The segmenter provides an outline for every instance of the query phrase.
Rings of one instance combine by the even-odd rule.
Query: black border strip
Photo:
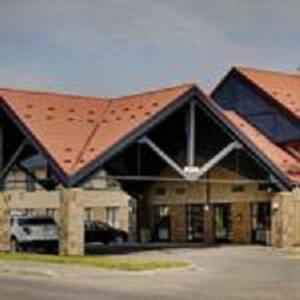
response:
[[[191,97],[195,95],[196,86],[190,86],[192,87],[185,92],[159,112],[157,114],[153,115],[151,119],[146,121],[141,125],[137,128],[121,139],[102,154],[98,156],[95,160],[91,162],[80,170],[79,173],[71,177],[69,184],[71,186],[77,186],[86,180],[86,178],[90,176],[98,170],[103,164],[116,155],[128,146],[135,142],[139,138],[143,136],[146,132],[152,129],[156,126],[167,117],[178,110],[183,106],[190,101]]]
[[[199,99],[203,106],[207,108],[208,112],[213,113],[219,120],[221,124],[224,128],[228,128],[233,136],[243,143],[246,148],[250,150],[249,154],[254,153],[260,165],[264,166],[264,165],[268,167],[268,169],[284,186],[288,190],[292,189],[293,185],[284,172],[281,171],[258,147],[243,133],[223,114],[222,109],[215,101],[209,98],[207,100],[203,100],[204,94],[199,89],[198,91],[199,95]]]
[[[46,149],[38,140],[33,134],[30,130],[19,117],[9,105],[3,97],[1,97],[0,106],[12,122],[36,149],[41,154],[44,156],[49,163],[51,168],[53,169],[61,182],[65,185],[68,183],[68,178],[67,176],[56,162],[55,160]]]

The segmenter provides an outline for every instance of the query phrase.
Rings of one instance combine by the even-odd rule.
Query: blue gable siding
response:
[[[226,79],[226,81],[214,92],[213,96],[220,106],[227,110],[232,110],[237,112],[249,121],[252,125],[256,127],[275,142],[285,142],[300,139],[300,121],[293,118],[274,104],[271,103],[263,94],[259,92],[240,77],[233,74]]]

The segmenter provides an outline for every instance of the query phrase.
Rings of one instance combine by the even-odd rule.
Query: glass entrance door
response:
[[[225,203],[227,204],[216,204],[214,207],[215,230],[215,236],[216,242],[229,242],[232,240],[232,236],[231,215],[231,208],[230,204]]]
[[[203,205],[193,204],[186,206],[186,212],[187,236],[187,240],[189,241],[193,241],[198,242],[203,240],[204,226],[204,220]]]
[[[169,206],[164,205],[154,206],[154,221],[153,236],[153,240],[156,241],[170,241],[171,236],[170,227],[171,222],[170,215],[170,211]]]
[[[267,202],[262,202],[264,203],[256,203],[252,204],[252,237],[252,241],[253,243],[262,244],[267,244],[267,241],[268,233],[270,233],[271,227],[271,204]]]

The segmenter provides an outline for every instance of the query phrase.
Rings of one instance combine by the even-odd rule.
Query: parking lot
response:
[[[147,249],[117,246],[101,248],[103,253],[129,259],[134,258],[154,258],[187,261],[193,263],[190,269],[148,272],[134,272],[110,271],[91,267],[42,264],[5,262],[0,262],[0,287],[1,291],[0,299],[20,299],[22,294],[22,299],[40,299],[42,293],[44,299],[81,299],[84,294],[84,299],[222,299],[238,300],[247,299],[279,299],[299,299],[300,291],[299,279],[300,275],[300,260],[291,258],[287,252],[264,247],[250,246],[224,246],[208,248],[191,247],[187,248],[167,248]],[[14,289],[10,288],[15,285]]]

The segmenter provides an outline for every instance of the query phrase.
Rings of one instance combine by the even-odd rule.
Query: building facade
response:
[[[84,222],[91,222],[104,223],[112,227],[124,230],[130,234],[131,239],[134,239],[135,232],[133,223],[135,219],[132,199],[127,193],[122,190],[118,182],[109,177],[104,170],[101,170],[83,185],[82,189],[89,191],[93,191],[99,195],[98,199],[89,204],[81,203],[84,207]],[[46,201],[38,201],[34,198],[28,198],[25,200],[20,200],[16,208],[11,211],[11,214],[22,214],[30,216],[48,216],[53,217],[58,223],[59,219],[59,203],[51,197]],[[7,176],[4,183],[4,192],[22,195],[22,193],[31,193],[40,192],[45,189],[31,177],[18,168],[13,168]],[[40,157],[35,157],[23,163],[29,167],[31,172],[37,177],[46,177],[46,170],[45,161]],[[106,192],[113,192],[113,199],[107,199]],[[63,186],[58,186],[56,190],[61,190]],[[43,197],[47,199],[47,195],[43,194]]]
[[[255,243],[269,245],[271,244],[271,203],[274,192],[270,186],[264,183],[249,182],[234,184],[231,180],[241,179],[240,175],[231,171],[221,167],[217,167],[210,173],[210,177],[217,178],[219,182],[211,183],[157,183],[150,186],[145,196],[144,203],[146,213],[142,215],[140,222],[143,231],[148,231],[148,238],[153,241],[168,242],[166,241],[175,242],[216,243],[220,242],[225,243]]]
[[[50,195],[60,191],[57,204],[62,212],[60,219],[63,232],[70,233],[62,235],[63,253],[69,252],[70,241],[82,241],[82,224],[75,221],[85,215],[86,219],[101,218],[117,226],[122,222],[117,218],[119,204],[112,187],[108,187],[109,180],[118,186],[120,195],[128,195],[136,200],[136,232],[139,241],[215,243],[219,242],[242,243],[257,243],[282,247],[300,244],[300,160],[299,156],[300,142],[300,85],[299,75],[240,68],[233,68],[225,77],[209,97],[197,85],[189,84],[130,96],[108,99],[46,93],[0,89],[0,108],[2,124],[0,132],[0,157],[2,186],[8,187],[8,176],[17,176],[12,172],[16,166]],[[44,159],[46,168],[37,172],[24,162],[38,154]],[[75,226],[76,230],[66,222],[68,206],[74,214],[70,221]],[[32,198],[33,192],[28,192],[20,198]],[[82,248],[79,244],[77,250],[72,248],[71,253],[80,253]],[[78,209],[77,200],[81,203],[85,213]],[[99,199],[99,210],[94,210],[97,199]],[[31,182],[26,188],[36,189]],[[105,193],[107,200],[101,198]]]

